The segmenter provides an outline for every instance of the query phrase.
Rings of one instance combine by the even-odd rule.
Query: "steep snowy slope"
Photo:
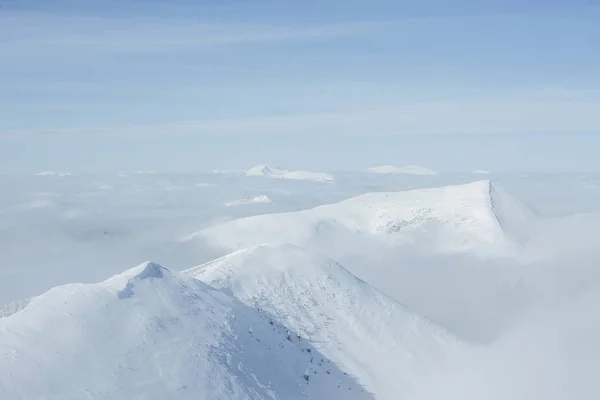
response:
[[[258,165],[243,173],[247,176],[256,176],[281,179],[302,180],[321,182],[332,182],[334,177],[330,174],[321,172],[297,171],[290,171],[265,165]]]
[[[485,254],[502,254],[527,240],[528,235],[536,219],[534,213],[503,192],[494,188],[490,181],[485,180],[463,185],[385,193],[369,193],[337,203],[321,206],[306,211],[256,216],[230,221],[187,236],[182,240],[189,240],[200,236],[212,245],[231,250],[273,242],[287,242],[302,245],[334,241],[349,234],[365,237],[391,245],[408,244],[442,252],[457,252],[469,250]]]
[[[397,167],[392,165],[381,165],[383,166],[372,167],[367,169],[366,172],[372,173],[383,174],[400,174],[430,176],[439,174],[435,171],[427,168],[413,165],[409,165],[401,167]]]
[[[250,306],[263,309],[291,330],[300,332],[323,354],[353,376],[379,399],[399,400],[409,398],[411,383],[441,368],[446,357],[462,348],[455,336],[446,333],[422,318],[408,313],[405,308],[352,275],[334,261],[305,249],[291,245],[269,244],[255,248],[242,250],[209,263],[183,272],[232,294]]]
[[[99,284],[72,284],[55,288],[33,299],[22,309],[0,320],[0,399],[7,399],[212,399],[367,399],[372,397],[309,344],[295,337],[287,341],[287,329],[269,320],[265,315],[194,279],[181,276],[153,263],[145,263]]]

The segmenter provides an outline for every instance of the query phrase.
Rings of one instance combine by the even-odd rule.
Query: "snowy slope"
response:
[[[209,263],[183,272],[234,295],[249,306],[264,309],[292,330],[300,332],[318,349],[341,368],[353,376],[379,399],[395,400],[408,398],[412,382],[434,372],[442,366],[446,356],[457,351],[461,347],[458,340],[425,320],[407,312],[404,307],[355,277],[334,261],[305,249],[291,245],[269,244],[255,248],[242,250]]]
[[[258,165],[244,172],[244,175],[249,176],[258,177],[256,176],[280,179],[303,180],[321,182],[332,182],[334,177],[330,174],[321,172],[297,171],[291,171],[265,165]]]
[[[413,165],[409,165],[401,167],[397,167],[392,165],[384,165],[382,166],[372,167],[367,169],[366,172],[372,173],[383,174],[398,174],[419,175],[426,176],[439,175],[436,171],[422,167]]]
[[[390,245],[407,244],[444,252],[457,252],[469,250],[487,254],[501,254],[526,240],[536,218],[532,212],[502,191],[494,188],[490,181],[484,180],[462,185],[399,192],[369,193],[337,203],[297,212],[262,215],[235,220],[203,230],[183,238],[189,240],[198,237],[205,238],[211,245],[231,250],[273,242],[285,242],[303,245],[334,240],[351,234],[369,238]]]
[[[5,399],[208,399],[367,399],[372,397],[305,341],[287,340],[287,329],[269,320],[265,315],[194,279],[181,276],[153,263],[146,263],[98,284],[73,284],[57,287],[33,299],[22,309],[0,320],[0,398]]]

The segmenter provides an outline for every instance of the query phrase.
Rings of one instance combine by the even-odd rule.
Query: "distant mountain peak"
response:
[[[333,181],[333,177],[331,174],[322,172],[314,172],[299,170],[291,171],[293,170],[288,170],[277,167],[272,167],[268,165],[262,164],[251,168],[243,173],[243,175],[254,177],[265,177],[279,179],[302,180],[306,181],[325,182],[329,183]]]
[[[245,175],[250,176],[271,176],[282,173],[287,171],[279,168],[270,166],[265,164],[260,164],[262,165],[257,165],[249,169],[245,173]]]
[[[214,226],[186,236],[182,240],[191,240],[200,236],[216,247],[234,250],[243,247],[251,247],[271,242],[286,242],[301,245],[335,242],[340,238],[357,235],[356,240],[363,240],[365,236],[383,245],[400,245],[405,244],[417,247],[422,244],[442,253],[457,253],[469,250],[488,255],[503,255],[517,250],[517,245],[526,241],[537,218],[535,213],[500,189],[495,188],[489,180],[481,180],[468,184],[394,192],[374,192],[347,199],[337,203],[322,205],[311,209],[293,212],[260,215],[238,219]]]

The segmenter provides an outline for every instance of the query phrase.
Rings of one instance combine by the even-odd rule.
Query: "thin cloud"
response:
[[[311,26],[304,25],[286,26],[270,24],[214,23],[192,18],[103,18],[84,16],[61,16],[25,13],[10,13],[0,16],[0,25],[5,33],[0,37],[0,49],[4,52],[25,53],[31,51],[41,51],[46,54],[56,51],[76,51],[98,53],[149,53],[172,52],[240,44],[263,43],[273,43],[293,41],[306,41],[350,36],[360,34],[374,28],[375,24],[362,22]]]
[[[34,135],[144,137],[197,136],[354,136],[430,134],[493,134],[514,133],[533,134],[600,132],[600,118],[597,111],[600,107],[599,101],[529,101],[472,99],[467,101],[434,101],[414,103],[408,102],[379,107],[315,113],[258,116],[242,118],[216,119],[150,124],[84,127],[80,128],[9,131],[0,132],[0,136],[18,138]]]

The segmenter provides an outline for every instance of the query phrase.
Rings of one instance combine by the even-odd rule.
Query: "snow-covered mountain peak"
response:
[[[133,278],[141,280],[151,278],[164,278],[165,274],[170,275],[172,274],[170,270],[160,265],[150,261],[147,261],[129,270],[122,274],[124,276],[130,275]]]
[[[258,165],[249,169],[245,172],[245,175],[250,176],[271,176],[282,173],[284,170],[277,168],[262,164],[264,165]]]
[[[258,165],[244,172],[244,175],[249,176],[255,176],[282,179],[300,180],[320,182],[333,182],[333,177],[331,174],[322,172],[314,172],[299,170],[293,171],[265,165]]]
[[[271,244],[245,249],[184,272],[232,295],[251,307],[262,309],[291,330],[298,332],[327,357],[353,376],[379,399],[403,399],[409,392],[413,378],[435,373],[443,364],[446,356],[461,348],[461,343],[455,336],[445,332],[425,319],[410,313],[401,305],[354,276],[333,260],[304,248],[288,244]]]
[[[171,271],[154,263],[144,263],[102,282],[94,284],[72,284],[53,288],[0,319],[0,397],[14,399],[23,398],[65,399],[70,398],[151,399],[205,399],[226,400],[347,398],[365,400],[373,397],[309,343],[299,340],[295,333],[275,322],[266,315],[199,281]]]
[[[187,236],[184,241],[199,236],[218,247],[233,250],[243,247],[252,247],[271,242],[286,242],[309,247],[354,235],[356,239],[367,237],[386,245],[404,244],[444,252],[460,252],[468,250],[486,254],[504,254],[526,240],[536,220],[535,214],[503,191],[494,187],[488,179],[467,184],[396,192],[375,192],[365,194],[336,203],[324,205],[304,211],[254,216],[226,222]]]

